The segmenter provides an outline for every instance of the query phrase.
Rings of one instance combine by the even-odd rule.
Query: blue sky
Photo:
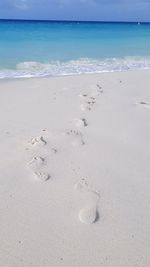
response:
[[[6,18],[17,19],[33,19],[62,20],[91,20],[114,21],[150,21],[150,0],[0,0],[0,18],[2,19]]]

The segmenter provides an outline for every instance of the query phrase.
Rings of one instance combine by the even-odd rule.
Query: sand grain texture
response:
[[[150,266],[150,189],[150,170],[149,166],[150,158],[150,92],[149,88],[150,80],[150,71],[129,72],[124,72],[51,78],[10,80],[0,81],[0,173],[0,266],[5,267],[43,267],[56,266],[73,267],[105,267]]]

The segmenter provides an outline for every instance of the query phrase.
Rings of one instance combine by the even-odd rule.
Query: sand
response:
[[[150,71],[130,71],[124,72],[49,78],[38,78],[0,81],[0,238],[0,267],[53,267],[57,266],[72,267],[131,267],[135,266],[144,267],[150,266],[150,110]]]

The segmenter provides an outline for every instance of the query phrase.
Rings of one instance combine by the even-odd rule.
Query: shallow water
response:
[[[6,21],[0,20],[0,78],[33,77],[45,76],[49,75],[51,76],[75,74],[88,73],[94,73],[110,71],[119,71],[131,69],[150,69],[150,24],[146,23],[139,24],[137,23],[119,23],[63,22],[19,21]]]

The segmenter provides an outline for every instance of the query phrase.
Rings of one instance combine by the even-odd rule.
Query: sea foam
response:
[[[0,79],[9,78],[26,78],[35,77],[54,76],[75,75],[79,74],[94,73],[111,72],[118,71],[139,70],[150,69],[150,58],[130,57],[126,57],[124,58],[118,58],[120,59],[115,58],[102,60],[84,59],[75,60],[64,62],[55,61],[48,63],[43,63],[31,61],[27,62],[22,62],[16,65],[16,69],[0,69]]]

